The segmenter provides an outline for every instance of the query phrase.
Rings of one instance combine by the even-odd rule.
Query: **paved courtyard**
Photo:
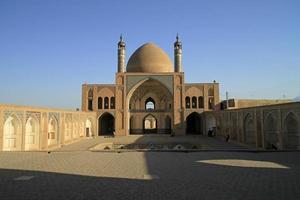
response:
[[[0,152],[0,199],[233,199],[300,199],[300,152],[262,152],[258,153],[235,151],[207,151],[190,153],[176,152],[135,152],[113,153],[93,152],[86,150],[100,141],[113,139],[111,138],[98,138],[94,139],[87,139],[64,147],[50,153],[44,152]],[[211,143],[229,148],[230,144],[233,148],[238,148],[234,145],[223,142],[210,137]]]

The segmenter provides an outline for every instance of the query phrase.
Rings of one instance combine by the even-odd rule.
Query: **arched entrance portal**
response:
[[[99,137],[101,135],[113,135],[114,129],[115,131],[114,125],[115,127],[115,121],[114,116],[109,113],[104,113],[99,119],[99,129],[98,133]]]
[[[146,134],[153,134],[157,133],[157,119],[152,115],[150,114],[146,116],[143,121],[143,133]]]
[[[192,113],[187,117],[186,122],[186,134],[202,134],[201,125],[201,118],[200,114],[199,114],[195,112]]]

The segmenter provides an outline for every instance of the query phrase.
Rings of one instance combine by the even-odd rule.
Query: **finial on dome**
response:
[[[177,32],[176,39],[177,43],[179,41],[179,37]]]
[[[120,35],[120,41],[123,41],[122,32]]]

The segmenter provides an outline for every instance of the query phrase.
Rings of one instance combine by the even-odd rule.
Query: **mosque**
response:
[[[152,43],[147,43],[139,47],[131,56],[128,61],[127,66],[125,61],[126,53],[126,46],[121,36],[118,46],[118,71],[115,78],[116,82],[112,85],[98,84],[84,84],[82,88],[82,111],[93,111],[97,113],[98,135],[114,134],[119,135],[142,134],[172,134],[176,135],[193,134],[203,134],[201,115],[204,111],[210,111],[218,109],[219,101],[219,84],[215,82],[211,83],[185,83],[184,73],[182,67],[182,44],[177,36],[174,46],[174,66],[168,55],[159,47]]]
[[[207,135],[209,130],[213,130],[217,136],[230,138],[234,142],[263,149],[300,149],[300,102],[293,102],[278,100],[247,100],[239,99],[220,101],[219,90],[219,84],[215,81],[208,83],[186,83],[182,63],[182,44],[177,35],[174,45],[174,63],[161,48],[152,43],[147,43],[139,47],[130,57],[126,64],[126,44],[121,36],[118,45],[118,66],[114,84],[82,84],[82,100],[81,111],[66,110],[4,104],[0,104],[0,150],[7,151],[34,151],[54,149],[88,137],[92,137],[109,135],[122,136],[152,134],[168,134],[173,136],[190,135]]]

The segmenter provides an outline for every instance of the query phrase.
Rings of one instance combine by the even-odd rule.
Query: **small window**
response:
[[[101,96],[100,98],[99,96],[98,101],[98,109],[102,109],[103,107],[103,102],[101,101],[103,101]]]
[[[196,97],[192,97],[192,108],[197,108],[197,98]]]
[[[111,97],[110,102],[110,107],[111,109],[115,109],[115,97]]]
[[[93,110],[93,105],[92,107],[93,101],[94,100],[90,99],[88,101],[88,110],[91,111]]]
[[[150,96],[145,102],[145,109],[148,110],[154,110],[155,108],[155,102]]]
[[[213,109],[214,105],[214,98],[209,98],[208,101],[208,105],[209,109]]]
[[[208,96],[214,96],[214,92],[213,88],[209,88],[208,92]]]
[[[109,107],[109,99],[110,98],[106,97],[104,99],[104,109],[108,109]]]
[[[93,90],[91,88],[88,93],[88,98],[93,98]]]
[[[187,97],[185,98],[186,108],[190,108],[190,97]]]
[[[199,105],[198,104],[199,108],[204,108],[204,103],[203,96],[199,96],[201,97],[198,97],[198,103]]]

